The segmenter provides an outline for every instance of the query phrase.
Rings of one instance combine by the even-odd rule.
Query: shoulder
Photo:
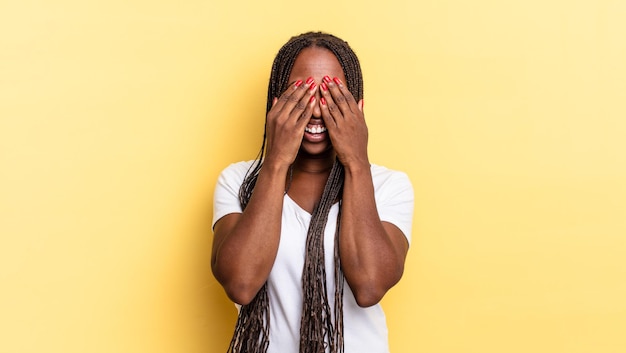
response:
[[[233,163],[232,163],[225,168],[223,169],[222,173],[226,172],[235,173],[245,173],[248,171],[255,161],[256,160],[250,160],[248,161],[241,161]]]
[[[221,171],[220,178],[226,178],[239,180],[243,181],[243,180],[255,161],[251,160],[249,161],[242,161],[230,164],[225,168]]]
[[[390,169],[381,165],[371,164],[371,170],[372,178],[375,188],[388,184],[392,184],[396,186],[412,187],[410,180],[407,174],[401,171]]]
[[[213,225],[224,216],[230,213],[239,213],[243,211],[239,200],[239,190],[251,166],[253,165],[254,161],[241,162],[233,163],[223,169],[217,181],[214,193],[214,210]]]
[[[413,209],[414,211],[414,191],[410,180],[407,174],[403,172],[376,165],[372,165],[371,170],[375,193],[376,204],[381,221],[387,222],[393,224],[400,229],[407,239],[410,245],[411,240]]]
[[[239,191],[241,185],[245,179],[248,172],[253,165],[255,161],[243,161],[230,164],[224,169],[223,169],[218,178],[216,188],[216,194],[221,194],[223,190],[227,190],[229,194],[237,195]]]

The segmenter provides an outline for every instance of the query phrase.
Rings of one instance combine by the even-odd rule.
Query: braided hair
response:
[[[339,161],[335,160],[320,201],[313,212],[307,235],[305,261],[302,275],[303,303],[300,332],[300,353],[325,353],[327,345],[332,353],[343,353],[343,292],[344,278],[340,268],[339,241],[340,213],[337,220],[337,227],[335,231],[334,256],[335,291],[334,296],[334,320],[330,307],[327,294],[323,239],[325,229],[331,207],[336,200],[340,200],[344,181],[344,169]],[[291,38],[279,51],[274,60],[269,81],[266,113],[270,111],[274,97],[278,97],[287,89],[289,76],[298,55],[303,49],[316,46],[330,50],[337,58],[344,72],[347,86],[357,101],[363,98],[363,82],[361,69],[357,56],[346,42],[332,35],[321,32],[309,32]],[[269,345],[269,329],[270,323],[268,291],[266,282],[250,303],[241,307],[234,334],[228,349],[228,353],[266,353]],[[258,157],[248,171],[239,191],[239,200],[243,210],[247,206],[255,186],[265,153],[267,133],[267,119],[263,141]],[[339,210],[341,214],[341,201]]]

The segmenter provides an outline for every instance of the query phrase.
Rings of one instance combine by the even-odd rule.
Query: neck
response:
[[[334,152],[332,155],[316,158],[307,158],[300,156],[295,160],[293,166],[294,170],[305,173],[314,174],[318,174],[325,173],[329,172],[332,168],[334,164],[335,160]]]

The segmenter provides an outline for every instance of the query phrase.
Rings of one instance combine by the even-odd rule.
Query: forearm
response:
[[[374,195],[374,188],[369,164],[361,163],[357,166],[349,166],[345,168],[345,179],[341,218],[340,253],[343,273],[354,294],[359,306],[369,306],[378,302],[390,288],[398,282],[402,275],[406,253],[405,240],[399,238],[398,234],[389,232],[379,218]]]
[[[287,167],[276,167],[268,163],[262,166],[252,195],[244,212],[228,219],[224,216],[224,224],[216,223],[212,260],[212,267],[215,277],[224,287],[226,291],[233,300],[240,303],[251,300],[267,279],[273,265],[277,251],[280,238],[282,209]]]

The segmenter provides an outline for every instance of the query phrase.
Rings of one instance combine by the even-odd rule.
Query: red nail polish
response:
[[[307,84],[310,84],[314,82],[314,79],[311,77],[309,77],[306,81]]]
[[[309,101],[309,103],[313,103],[315,100],[316,99],[315,96],[312,96]]]
[[[299,87],[303,82],[302,80],[297,80],[295,83],[295,87]]]
[[[327,75],[323,77],[323,81],[327,83],[331,81],[331,78]]]
[[[328,89],[328,88],[326,84],[327,83],[321,83],[320,86],[321,87],[323,91],[327,91]]]
[[[342,84],[341,80],[337,77],[336,76],[333,80],[337,85],[341,85]]]
[[[314,83],[312,83],[310,87],[310,91],[314,91],[314,89],[318,86]]]
[[[326,101],[324,97],[321,97],[320,100],[322,105],[326,105]]]

